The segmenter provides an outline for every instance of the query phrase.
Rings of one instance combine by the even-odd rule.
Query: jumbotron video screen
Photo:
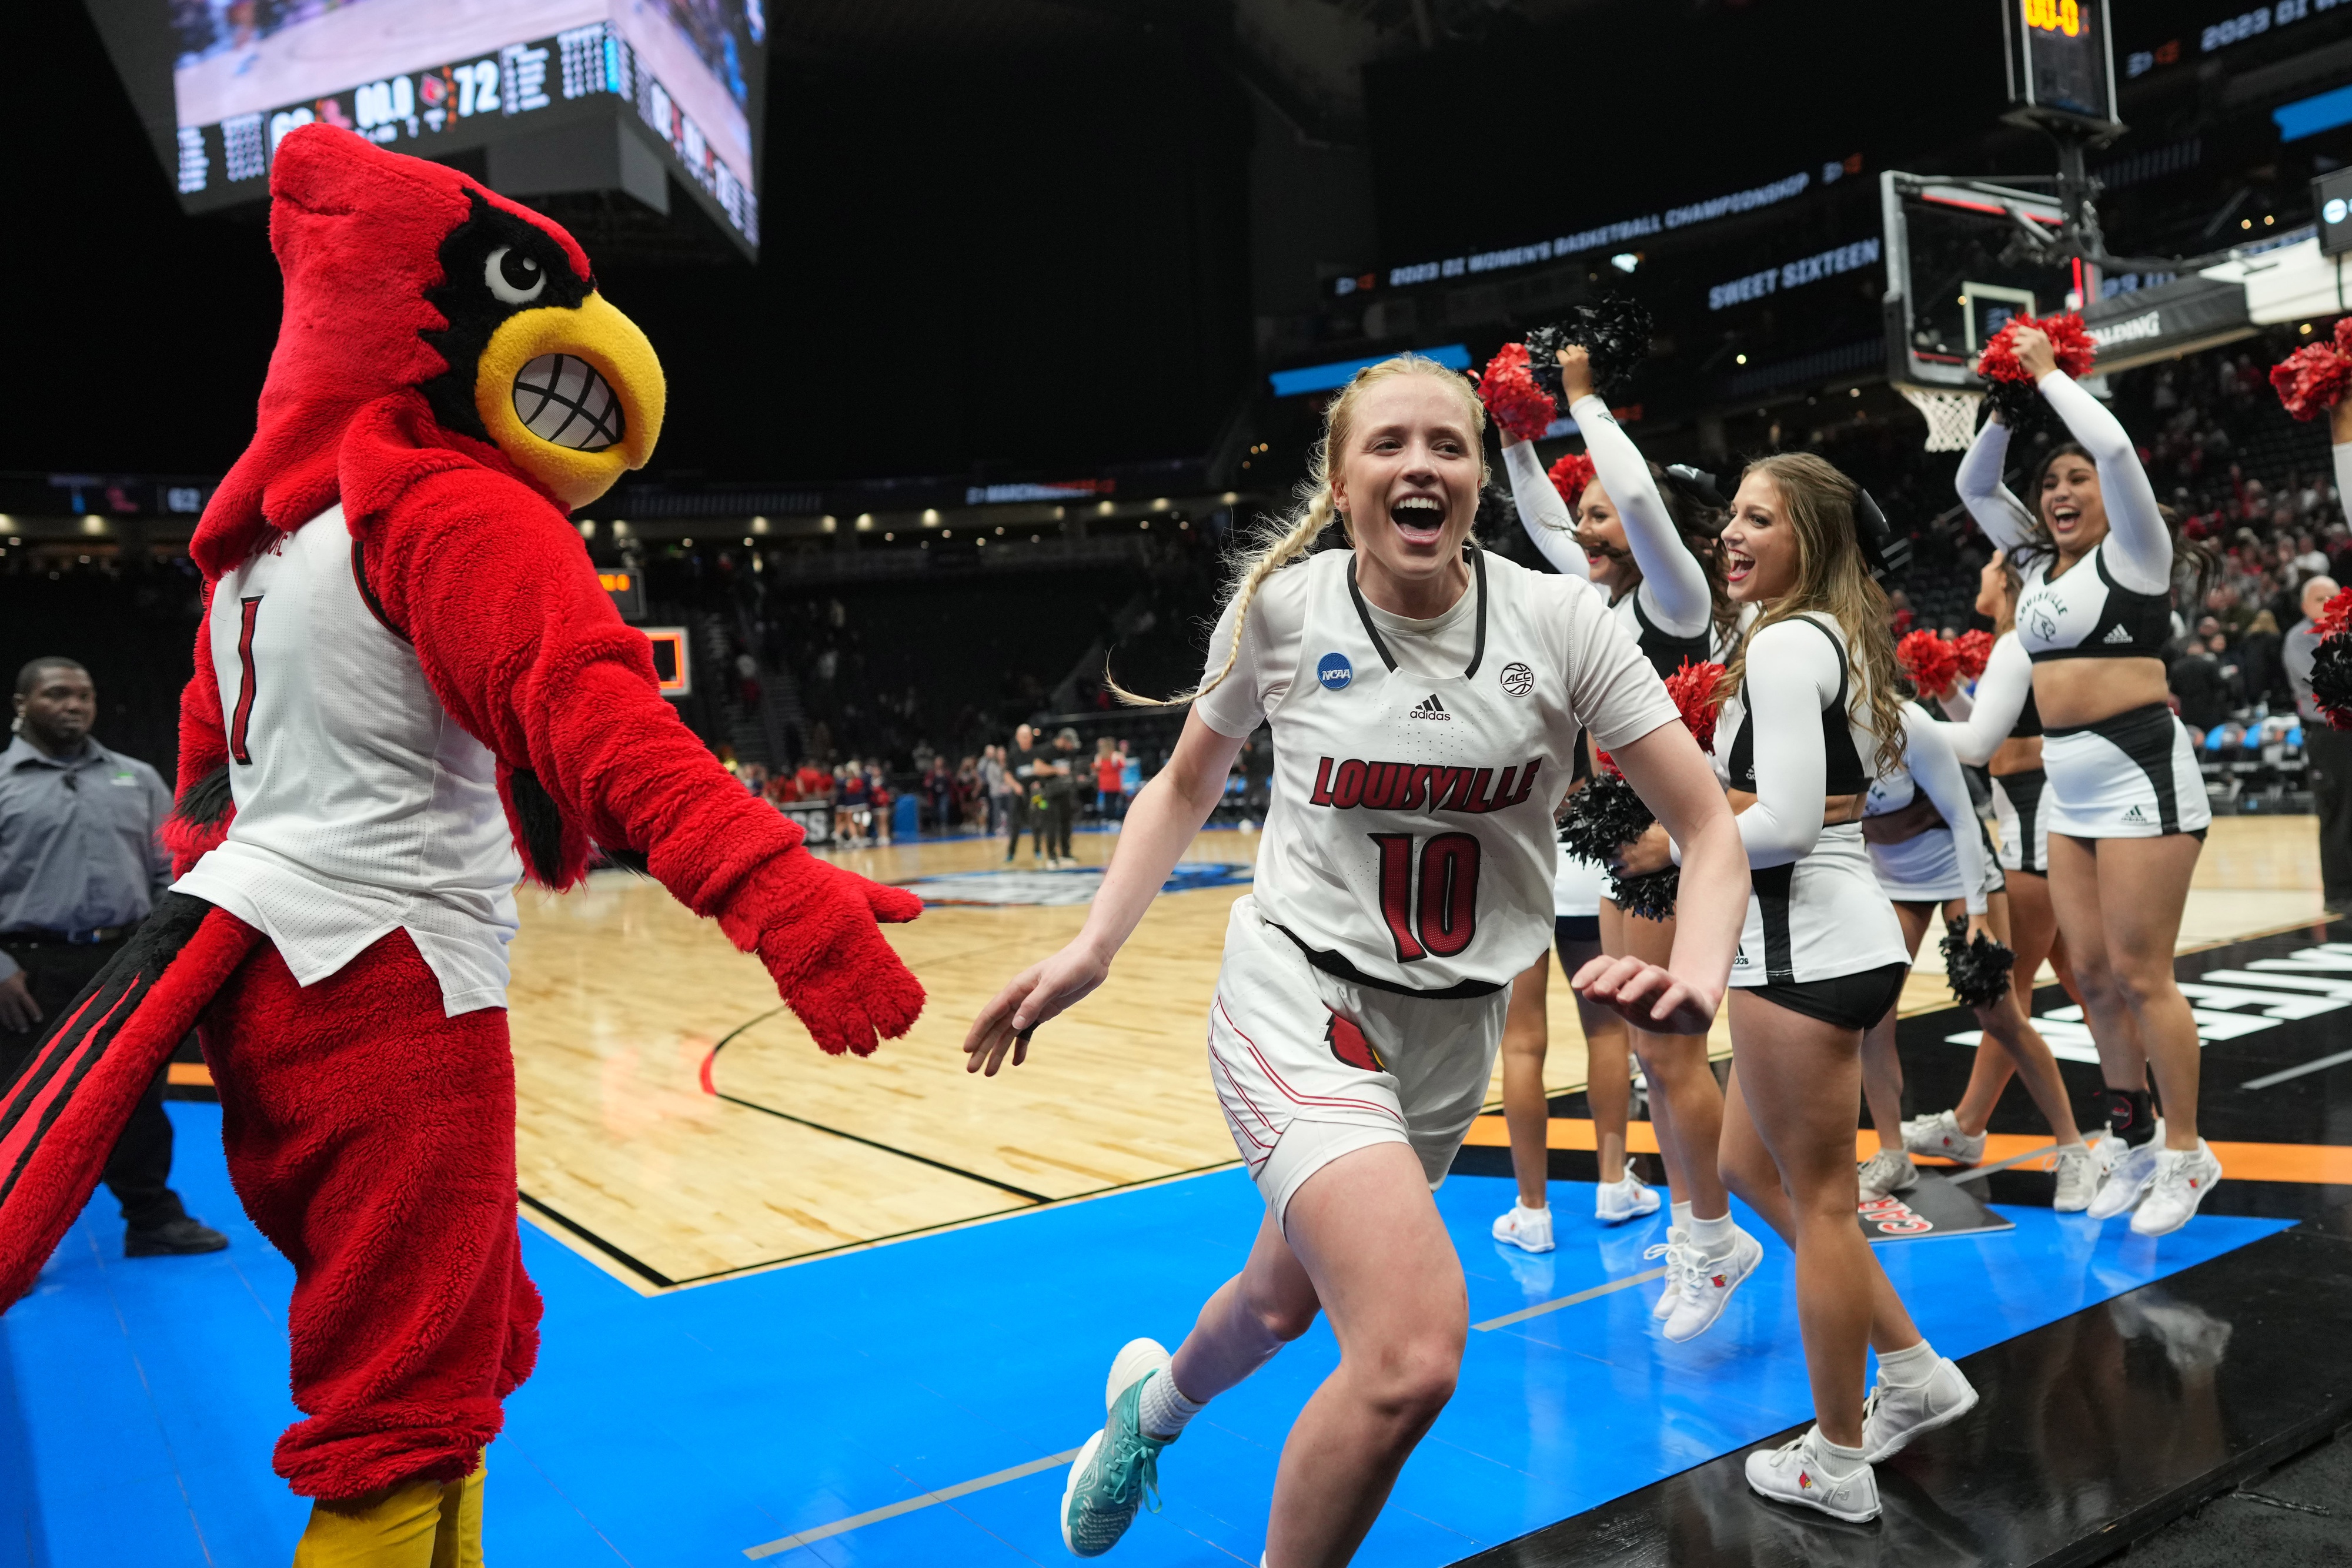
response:
[[[755,167],[759,89],[767,35],[766,0],[169,0],[178,191],[192,211],[253,199],[264,193],[271,150],[289,130],[313,120],[337,124],[396,150],[429,157],[555,126],[583,110],[626,103],[750,246],[760,236]]]

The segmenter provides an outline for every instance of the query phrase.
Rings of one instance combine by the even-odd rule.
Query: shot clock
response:
[[[2109,136],[2124,129],[2117,119],[2108,0],[2002,0],[2011,110],[2004,118],[2018,122]]]

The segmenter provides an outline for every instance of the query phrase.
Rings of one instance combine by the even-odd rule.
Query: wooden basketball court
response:
[[[1202,1029],[1229,910],[1245,880],[1159,897],[1099,992],[1039,1034],[1029,1064],[990,1082],[965,1073],[960,1041],[977,1009],[1020,967],[1051,952],[1083,925],[1084,904],[936,907],[888,936],[930,993],[924,1015],[909,1036],[865,1059],[824,1057],[778,1000],[763,970],[654,883],[607,872],[571,895],[525,893],[511,993],[524,1213],[550,1235],[639,1291],[651,1293],[1236,1164],[1204,1067]],[[2185,950],[2311,922],[2322,907],[2310,818],[2217,819],[2200,863],[2181,939]],[[832,854],[840,864],[892,883],[1003,868],[1002,840],[963,839]],[[1582,1087],[1585,1058],[1571,997],[1554,966],[1546,1085],[1555,1094]],[[1201,834],[1187,861],[1245,879],[1257,835],[1218,831]],[[1931,941],[1904,998],[1906,1013],[1949,1005]],[[1075,852],[1087,866],[1107,862],[1116,837],[1085,832]],[[1712,1049],[1729,1051],[1720,1017]]]

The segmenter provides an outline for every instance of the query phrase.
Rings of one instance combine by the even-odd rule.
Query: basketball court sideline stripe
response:
[[[1604,1283],[1568,1296],[1539,1303],[1471,1325],[1475,1331],[1490,1332],[1664,1277],[1667,1271],[1664,1265],[1645,1271]]]
[[[975,1479],[959,1483],[743,1550],[745,1558],[756,1561],[795,1548],[1038,1473],[1072,1461],[1081,1450],[1076,1448]]]
[[[2260,1090],[2311,1073],[2327,1069],[2352,1061],[2352,1051],[2346,1051],[2324,1057],[2242,1083],[2238,1087],[2242,1091]]]

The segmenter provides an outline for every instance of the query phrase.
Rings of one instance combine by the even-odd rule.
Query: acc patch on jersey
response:
[[[1344,654],[1333,651],[1324,655],[1318,663],[1318,678],[1326,689],[1336,691],[1346,688],[1352,681],[1352,665]]]

